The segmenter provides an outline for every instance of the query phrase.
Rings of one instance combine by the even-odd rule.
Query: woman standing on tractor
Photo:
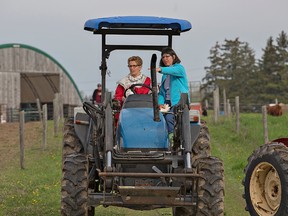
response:
[[[167,106],[171,107],[170,110],[172,112],[174,111],[174,107],[179,101],[182,93],[188,93],[189,95],[189,90],[187,76],[184,68],[179,58],[173,49],[169,47],[167,47],[162,50],[161,54],[160,67],[156,68],[156,72],[163,74],[158,98],[159,108],[164,110]],[[174,114],[168,113],[164,115],[167,123],[168,133],[169,139],[171,146],[173,146],[174,118]]]

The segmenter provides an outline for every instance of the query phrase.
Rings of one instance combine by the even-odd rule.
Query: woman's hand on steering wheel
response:
[[[137,94],[134,89],[136,86],[146,87],[147,88],[151,91],[152,91],[152,88],[149,86],[145,84],[137,83],[139,84],[132,84],[129,88],[125,89],[124,94],[124,96],[125,98],[131,94],[127,95],[126,95],[128,90],[130,90],[133,94]]]

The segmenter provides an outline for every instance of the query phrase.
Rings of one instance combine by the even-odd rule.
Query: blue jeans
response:
[[[168,132],[168,134],[171,133],[175,132],[174,131],[174,114],[170,114],[173,113],[174,113],[174,106],[171,107],[169,112],[172,112],[170,113],[164,114],[164,117],[166,121]],[[170,107],[171,105],[170,101],[165,101],[166,104],[169,104]]]

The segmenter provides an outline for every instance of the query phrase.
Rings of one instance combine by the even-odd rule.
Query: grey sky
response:
[[[100,37],[82,29],[85,21],[92,18],[113,16],[138,15],[158,16],[185,19],[189,20],[192,24],[192,29],[179,37],[175,37],[173,47],[181,59],[186,69],[190,81],[200,81],[205,75],[204,67],[209,65],[208,57],[210,48],[218,41],[222,43],[225,39],[234,39],[238,36],[241,41],[248,42],[250,46],[255,52],[257,58],[261,58],[262,50],[266,44],[267,39],[271,36],[275,39],[282,30],[288,33],[288,0],[282,0],[173,0],[146,0],[142,1],[132,0],[107,0],[103,1],[97,0],[85,0],[81,1],[71,0],[0,0],[0,44],[13,43],[23,43],[40,49],[52,56],[68,71],[80,90],[86,94],[90,95],[100,80],[100,70],[99,72],[101,43]],[[128,73],[127,62],[127,57],[134,54],[142,56],[144,61],[143,73],[150,75],[148,70],[150,58],[150,53],[134,52],[113,52],[107,63],[112,76],[107,78],[107,87],[113,91],[116,86],[115,82]]]

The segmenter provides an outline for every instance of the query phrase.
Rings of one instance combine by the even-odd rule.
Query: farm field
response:
[[[53,121],[48,121],[48,136],[46,149],[42,151],[42,136],[41,132],[42,126],[40,122],[29,122],[25,124],[25,169],[20,170],[19,149],[19,123],[12,123],[0,124],[0,215],[6,216],[17,215],[60,215],[60,195],[61,173],[61,153],[62,137],[60,132],[58,137],[54,137],[53,132]],[[233,117],[230,119],[225,119],[221,116],[218,123],[213,123],[211,114],[205,117],[210,131],[212,150],[212,154],[220,158],[224,161],[225,173],[225,215],[230,216],[244,216],[249,215],[245,210],[245,202],[242,196],[244,190],[242,183],[244,175],[243,171],[247,161],[247,159],[254,149],[264,143],[262,120],[262,114],[240,114],[240,133],[236,134],[236,123]],[[126,215],[130,216],[135,215],[172,215],[170,208],[150,211],[136,211],[113,207],[104,208],[100,206],[97,210],[97,215]],[[278,117],[268,116],[268,131],[270,140],[287,136],[287,126],[288,114]]]

